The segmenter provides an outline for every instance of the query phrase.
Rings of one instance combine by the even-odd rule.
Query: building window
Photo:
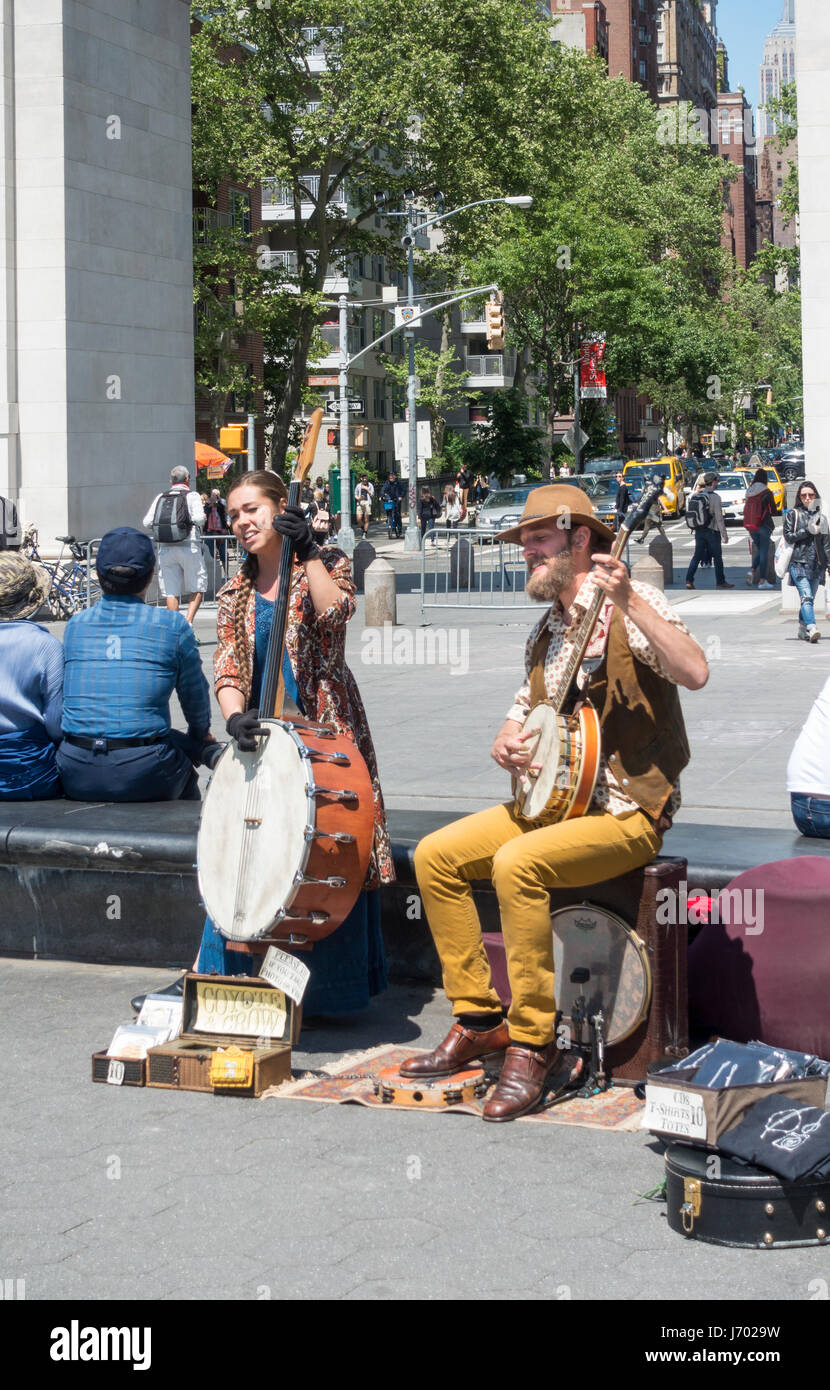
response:
[[[377,451],[377,470],[378,474],[382,474],[386,472],[386,451],[382,450]]]
[[[232,227],[247,237],[251,232],[251,194],[232,188],[229,191],[229,207]]]
[[[379,419],[386,420],[386,384],[384,380],[375,380],[373,384],[373,417]]]
[[[648,77],[647,64],[645,60],[640,60],[639,65],[640,82],[646,82]]]

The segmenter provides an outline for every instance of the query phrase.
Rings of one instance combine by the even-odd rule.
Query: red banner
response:
[[[580,344],[580,395],[582,399],[607,399],[606,377],[604,363],[606,344],[606,334],[595,334]]]

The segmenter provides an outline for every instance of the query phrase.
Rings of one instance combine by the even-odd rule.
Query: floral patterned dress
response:
[[[286,645],[302,705],[308,718],[331,726],[355,742],[364,759],[372,779],[375,823],[374,843],[364,887],[371,890],[394,880],[394,869],[375,752],[363,703],[355,680],[345,661],[346,626],[356,609],[355,592],[348,556],[334,546],[325,546],[319,554],[342,595],[318,616],[315,611],[304,569],[299,563],[294,564],[286,634]],[[217,646],[214,658],[215,693],[228,686],[246,693],[234,644],[234,606],[243,575],[237,573],[218,594]],[[245,624],[251,671],[254,667],[256,635],[256,596],[253,587],[246,607]]]

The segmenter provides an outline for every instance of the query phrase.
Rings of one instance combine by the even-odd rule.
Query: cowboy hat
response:
[[[45,601],[51,585],[51,576],[43,569],[32,564],[27,557],[15,551],[0,552],[0,621],[11,621],[30,618],[39,610]]]
[[[547,520],[555,521],[564,529],[570,530],[580,525],[587,525],[601,538],[610,542],[614,542],[614,533],[599,520],[590,501],[581,488],[569,485],[556,484],[534,488],[528,495],[520,521],[514,526],[495,536],[494,540],[521,543],[521,529],[532,523]]]

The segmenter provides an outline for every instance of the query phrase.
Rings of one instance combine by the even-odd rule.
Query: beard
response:
[[[575,571],[572,553],[567,549],[546,562],[545,567],[529,574],[525,590],[532,600],[553,602],[563,591],[575,582]]]

